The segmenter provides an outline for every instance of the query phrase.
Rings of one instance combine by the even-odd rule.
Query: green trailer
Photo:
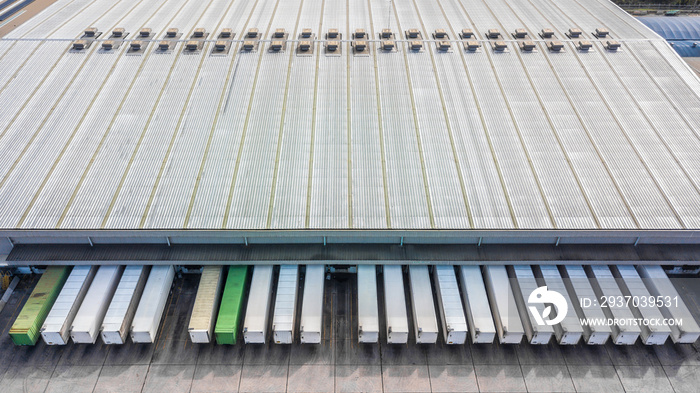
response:
[[[217,344],[228,344],[232,345],[236,343],[239,324],[243,313],[242,308],[244,295],[248,272],[248,266],[229,266],[228,273],[215,328],[215,335]]]
[[[16,319],[9,332],[12,341],[17,345],[35,345],[40,335],[40,330],[46,318],[69,275],[72,267],[64,266],[50,266],[45,271]]]

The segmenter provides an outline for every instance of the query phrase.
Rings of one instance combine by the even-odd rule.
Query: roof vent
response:
[[[409,29],[407,32],[407,37],[413,39],[418,38],[419,34],[420,36],[420,31],[417,29]]]
[[[255,38],[257,37],[259,32],[257,28],[252,28],[248,30],[247,35],[248,38]]]
[[[392,40],[386,40],[382,42],[382,50],[386,51],[390,51],[394,50],[395,46],[395,42]]]
[[[300,41],[300,42],[298,47],[300,51],[304,52],[308,52],[311,48],[311,41],[306,40],[304,41]]]
[[[446,52],[450,50],[451,48],[451,44],[450,42],[445,40],[438,43],[438,50],[444,52]]]
[[[191,51],[195,51],[197,50],[199,45],[199,41],[194,40],[190,40],[185,44],[186,50]]]
[[[337,41],[327,41],[326,46],[326,50],[329,52],[333,52],[337,51],[339,46],[339,42]]]
[[[132,41],[130,44],[130,49],[133,51],[137,51],[141,50],[142,44],[142,42],[140,41]]]
[[[554,32],[552,29],[548,28],[544,28],[543,30],[542,28],[540,35],[542,38],[549,39],[553,38],[554,34]]]
[[[223,29],[222,29],[219,35],[219,38],[231,38],[233,33],[231,28],[225,28]]]
[[[601,38],[605,38],[609,35],[609,31],[607,29],[603,28],[597,28],[595,31],[595,33],[596,37]]]
[[[481,46],[481,45],[478,41],[474,41],[473,40],[469,41],[466,41],[464,44],[465,48],[467,51],[476,52]]]
[[[580,37],[582,33],[581,29],[577,28],[570,28],[568,32],[569,37],[572,38],[578,38]]]
[[[464,39],[472,38],[473,34],[473,31],[470,29],[464,28],[466,29],[462,29],[461,33],[461,37]]]
[[[589,51],[592,47],[592,45],[590,41],[588,41],[582,40],[577,43],[577,48],[581,51]]]
[[[169,42],[169,41],[164,40],[159,42],[158,49],[162,51],[166,51],[169,50],[170,43]]]
[[[98,31],[97,28],[93,27],[91,27],[84,30],[84,36],[87,37],[95,37]]]
[[[527,37],[528,35],[527,31],[526,30],[522,28],[519,28],[515,30],[513,34],[514,38],[519,39],[523,39]]]
[[[285,34],[285,29],[281,28],[277,28],[273,34],[273,38],[284,38]]]
[[[216,51],[224,51],[226,48],[227,42],[222,40],[220,40],[215,42],[214,49]]]
[[[283,44],[283,41],[279,40],[275,40],[271,42],[270,46],[270,50],[275,52],[279,52],[282,48]]]
[[[75,50],[82,50],[86,48],[87,42],[86,40],[78,40],[74,42],[72,48]]]
[[[365,38],[366,34],[365,30],[363,29],[356,29],[354,34],[354,38]]]
[[[304,28],[303,30],[302,28],[301,37],[304,38],[310,38],[312,34],[312,29],[308,28]]]
[[[103,50],[107,50],[108,51],[113,49],[114,43],[113,41],[109,40],[108,41],[104,41],[101,46]]]
[[[621,46],[621,45],[618,41],[612,40],[610,40],[606,42],[606,49],[611,50],[609,51],[614,51],[618,50]]]
[[[493,49],[498,52],[502,52],[506,51],[508,47],[505,41],[495,41],[493,44]]]
[[[446,38],[447,34],[445,30],[443,29],[436,29],[434,33],[435,38],[439,39],[443,39]]]
[[[334,28],[330,29],[329,29],[327,34],[327,38],[337,38],[339,34],[338,29]]]
[[[152,29],[150,28],[144,28],[139,31],[140,38],[141,37],[146,38],[150,36],[152,32]]]
[[[194,38],[203,38],[205,34],[206,31],[205,28],[196,28],[193,33],[192,36]]]
[[[366,41],[362,40],[358,41],[354,41],[353,46],[356,52],[364,52],[366,48]]]
[[[415,51],[419,51],[422,50],[423,45],[421,41],[412,41],[410,44],[410,46],[411,50]]]
[[[255,45],[255,41],[253,41],[247,40],[249,41],[244,41],[243,46],[243,50],[246,51],[251,51],[254,49]]]
[[[392,38],[393,34],[391,29],[382,29],[381,34],[381,38],[388,39],[388,38]]]
[[[520,47],[523,52],[532,52],[534,51],[536,47],[534,42],[529,40],[524,41],[520,42]]]
[[[168,28],[166,32],[166,37],[171,38],[175,38],[178,34],[178,29],[176,28]]]
[[[492,39],[498,39],[501,35],[501,33],[496,29],[489,29],[487,32],[487,38]]]
[[[112,35],[113,37],[120,38],[124,36],[125,34],[125,29],[123,28],[115,28],[114,30],[113,28]]]
[[[548,42],[547,45],[550,50],[551,51],[555,52],[559,52],[563,50],[564,47],[562,42],[557,40],[553,40]]]

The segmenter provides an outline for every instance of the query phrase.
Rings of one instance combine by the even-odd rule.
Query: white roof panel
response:
[[[0,229],[410,229],[699,229],[700,217],[700,80],[662,39],[611,2],[568,0],[481,0],[467,4],[459,0],[378,1],[360,2],[213,0],[159,0],[152,2],[58,0],[0,41]],[[198,26],[209,32],[201,52],[183,53],[184,42]],[[295,52],[302,28],[311,28],[315,37],[313,54],[303,57]],[[231,28],[235,34],[227,55],[210,55],[222,28]],[[152,28],[153,36],[140,56],[126,52],[142,27]],[[99,47],[117,26],[129,32],[121,46],[108,54]],[[80,54],[69,48],[92,25],[103,34]],[[183,34],[170,53],[158,53],[157,43],[172,26]],[[537,46],[534,53],[522,53],[511,32],[523,27]],[[370,44],[364,54],[354,54],[349,42],[357,28],[365,29]],[[538,33],[548,27],[564,45],[564,51],[552,54]],[[566,33],[571,28],[582,29],[582,39],[593,42],[593,50],[580,53]],[[476,53],[465,51],[458,32],[470,28],[482,46]],[[484,33],[498,28],[510,50],[496,54]],[[268,51],[273,30],[286,29],[286,48],[277,54]],[[249,54],[241,50],[247,29],[260,30],[259,48]],[[424,41],[421,52],[410,51],[404,31],[418,28]],[[380,51],[379,32],[391,28],[398,51]],[[452,51],[439,52],[433,37],[435,29],[446,30]],[[340,51],[325,53],[326,32],[339,29]],[[611,38],[623,44],[618,52],[606,51],[604,44]],[[610,30],[610,38],[598,39],[593,33],[597,27]]]

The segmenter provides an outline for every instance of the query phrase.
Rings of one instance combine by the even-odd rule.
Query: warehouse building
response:
[[[478,0],[351,1],[347,0],[59,0],[0,40],[0,254],[6,268],[46,273],[21,287],[21,302],[0,315],[12,329],[0,332],[9,345],[0,347],[23,365],[45,355],[52,366],[47,390],[83,383],[97,391],[140,381],[104,367],[148,365],[137,391],[221,389],[206,378],[229,377],[240,391],[427,391],[475,385],[466,390],[532,390],[550,369],[531,375],[524,366],[542,364],[537,356],[551,356],[569,390],[627,389],[640,378],[619,378],[618,358],[649,359],[670,367],[698,355],[697,281],[672,281],[669,270],[694,273],[700,256],[700,79],[663,38],[607,0]],[[573,318],[548,326],[539,326],[532,309],[546,317],[550,306],[526,307],[542,285],[558,289]],[[584,328],[578,318],[685,318],[685,328]],[[577,297],[584,293],[597,298],[676,296],[680,305],[581,308]],[[664,370],[651,378],[680,392],[688,381],[700,381],[700,368]],[[25,372],[12,365],[1,381],[19,386]],[[96,377],[80,374],[88,366],[96,367]],[[607,369],[590,368],[599,358]]]

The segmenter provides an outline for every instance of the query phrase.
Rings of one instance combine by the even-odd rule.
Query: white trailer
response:
[[[278,344],[292,344],[295,333],[295,322],[298,287],[298,265],[280,265],[277,290],[274,309],[272,329],[273,331],[274,342]]]
[[[193,343],[210,343],[214,336],[214,327],[219,307],[222,289],[224,275],[223,266],[206,266],[203,267],[197,292],[192,311],[188,328],[188,332]]]
[[[300,339],[301,343],[320,343],[322,336],[322,329],[323,321],[322,321],[324,297],[325,273],[325,266],[321,265],[308,265],[306,269],[304,290],[300,326]]]
[[[648,300],[652,297],[633,265],[624,265],[614,266],[610,266],[613,275],[617,280],[621,291],[628,301],[628,304],[633,315],[640,320],[645,321],[662,321],[664,317],[658,307],[654,304],[650,304]],[[671,334],[671,330],[669,326],[653,324],[642,324],[640,327],[641,332],[640,336],[644,345],[663,345]]]
[[[46,319],[41,329],[42,338],[47,345],[67,345],[70,332],[70,328],[81,304],[98,269],[98,266],[75,266],[71,272]]]
[[[74,343],[79,343],[94,344],[97,339],[101,325],[117,287],[124,268],[123,266],[101,266],[94,277],[94,278],[74,320],[71,329],[71,336]]]
[[[360,265],[357,267],[358,295],[358,341],[361,343],[377,343],[379,338],[378,298],[377,293],[376,266],[372,265]]]
[[[151,270],[131,326],[131,338],[134,343],[151,343],[155,342],[156,337],[173,281],[175,272],[173,266],[154,266]]]
[[[488,344],[493,343],[496,333],[496,329],[493,320],[492,311],[489,305],[489,301],[481,271],[479,266],[471,265],[461,265],[459,268],[459,275],[468,326],[471,335],[472,343],[479,343]]]
[[[256,343],[266,343],[266,337],[273,280],[273,265],[256,265],[253,269],[253,273],[251,281],[243,329],[244,339],[245,344]]]
[[[500,343],[503,344],[520,344],[525,333],[519,314],[512,288],[505,266],[487,265],[483,267],[483,273],[489,300]]]
[[[142,295],[150,270],[150,266],[134,265],[130,265],[125,268],[110,305],[107,311],[101,327],[101,335],[102,339],[105,344],[125,344],[133,318]]]
[[[536,276],[541,279],[541,284],[547,286],[548,291],[553,291],[559,294],[564,298],[567,308],[566,314],[560,323],[553,325],[555,335],[557,342],[561,345],[576,345],[580,341],[584,331],[573,305],[571,298],[557,267],[553,265],[542,265],[533,267]],[[559,316],[559,310],[556,315]]]
[[[410,290],[415,337],[418,344],[424,343],[433,344],[437,341],[438,331],[437,321],[433,299],[433,294],[429,275],[428,266],[409,266],[409,286]]]
[[[408,322],[402,271],[401,266],[395,265],[384,265],[383,270],[384,294],[385,305],[384,305],[387,334],[387,342],[390,344],[403,344],[407,343],[408,335]]]
[[[601,307],[597,297],[593,289],[586,273],[581,265],[566,265],[559,269],[572,302],[574,309],[579,320],[598,321],[603,320],[607,318]],[[612,332],[610,326],[603,324],[582,324],[583,332],[583,337],[586,343],[590,345],[604,345],[608,340]]]
[[[539,287],[530,265],[516,265],[507,267],[509,278],[513,286],[516,303],[527,339],[530,344],[541,345],[545,345],[549,343],[554,333],[553,327],[547,324],[545,317],[550,317],[544,314],[546,307],[545,303],[534,302],[530,302],[532,293],[537,298],[535,292]],[[532,311],[531,307],[534,307],[542,320],[538,321]]]
[[[593,265],[584,267],[590,280],[593,289],[596,295],[604,313],[608,319],[619,321],[611,326],[611,335],[613,342],[617,345],[633,345],[640,335],[641,331],[639,327],[634,325],[629,322],[635,318],[631,310],[626,304],[624,296],[619,287],[608,266],[602,265]]]
[[[437,295],[438,308],[441,316],[441,326],[444,339],[446,344],[465,344],[468,329],[454,268],[452,265],[435,265],[433,273],[435,291]]]
[[[651,295],[664,301],[659,308],[664,317],[672,320],[676,320],[683,323],[678,325],[675,324],[670,326],[671,332],[671,338],[674,343],[695,343],[700,337],[700,328],[697,323],[692,314],[677,291],[675,287],[664,271],[660,266],[645,266],[639,265],[637,269]]]

